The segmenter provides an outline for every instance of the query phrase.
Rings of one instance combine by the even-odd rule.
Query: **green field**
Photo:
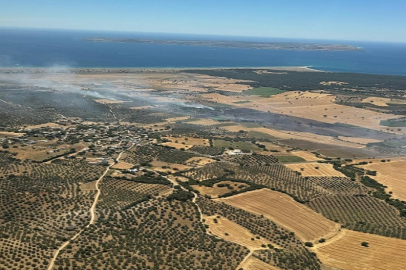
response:
[[[264,139],[273,140],[277,138],[275,137],[274,137],[268,134],[262,132],[254,131],[249,131],[247,135],[249,137],[254,137],[258,139]]]
[[[235,126],[236,124],[237,123],[229,122],[224,122],[226,123],[222,123],[218,124],[212,126],[215,127],[222,127],[231,126]]]
[[[275,156],[278,160],[278,161],[282,163],[295,162],[300,162],[307,161],[302,158],[297,156],[293,156],[293,155],[291,156]]]
[[[380,123],[381,126],[394,127],[406,127],[406,118],[402,118],[398,119],[395,119],[381,120]]]
[[[261,125],[255,122],[242,122],[241,125],[248,128],[257,128],[262,127]]]
[[[242,101],[238,101],[232,102],[235,104],[240,104],[249,103],[252,101],[244,100],[240,100]]]
[[[253,89],[247,90],[243,92],[244,94],[253,95],[257,95],[265,97],[270,97],[270,96],[285,92],[286,91],[277,88],[269,87],[259,87]]]

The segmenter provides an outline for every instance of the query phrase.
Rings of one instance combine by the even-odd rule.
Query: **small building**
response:
[[[226,152],[228,155],[240,155],[245,154],[239,149],[233,149],[235,150],[230,150]]]

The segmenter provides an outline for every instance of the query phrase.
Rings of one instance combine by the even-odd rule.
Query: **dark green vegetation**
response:
[[[239,263],[247,254],[248,250],[236,244],[225,242],[207,234],[204,227],[199,219],[199,214],[194,204],[187,200],[183,200],[183,195],[176,194],[167,198],[156,199],[134,204],[130,203],[131,207],[120,210],[108,205],[99,205],[98,210],[99,215],[97,222],[85,230],[79,239],[71,243],[56,262],[56,269],[76,269],[83,264],[83,269],[194,269],[235,269]],[[121,199],[117,198],[116,203]],[[104,195],[100,198],[104,200]]]
[[[211,187],[215,186],[220,187],[226,187],[231,191],[218,196],[218,198],[223,198],[228,197],[242,193],[258,189],[264,188],[266,186],[259,185],[248,181],[235,179],[223,178],[215,178],[202,181],[194,181],[193,179],[189,179],[189,181],[185,183],[181,183],[181,185],[190,190],[196,193],[201,193],[192,187],[192,185]],[[221,183],[225,181],[230,181],[235,183],[234,187],[230,184]],[[206,195],[207,198],[211,196]],[[235,189],[236,185],[238,189]]]
[[[283,163],[296,162],[301,162],[306,161],[302,158],[297,156],[281,156],[275,155],[275,156],[279,162]]]
[[[347,73],[313,72],[306,72],[284,71],[270,70],[264,69],[268,73],[259,73],[252,69],[218,69],[216,70],[188,70],[187,72],[203,74],[214,76],[218,76],[242,80],[251,80],[255,82],[244,83],[254,87],[270,87],[285,90],[316,90],[323,89],[327,90],[334,89],[363,88],[369,88],[369,90],[385,88],[387,89],[406,90],[406,76],[375,75],[369,74]],[[331,81],[345,82],[348,84],[338,85],[320,85],[322,81],[326,82]]]
[[[391,127],[406,127],[406,118],[395,118],[397,119],[392,119],[384,120],[380,121],[380,125]]]
[[[78,188],[79,183],[92,181],[97,179],[105,168],[101,166],[89,165],[84,161],[71,160],[55,161],[51,164],[40,164],[16,160],[4,153],[0,153],[0,243],[2,241],[0,267],[4,269],[15,269],[19,268],[42,269],[47,266],[54,250],[88,223],[90,218],[88,212],[95,194],[94,190],[83,191]]]
[[[314,199],[307,203],[309,207],[334,221],[341,223],[343,227],[358,231],[377,234],[385,236],[406,239],[406,202],[390,198],[391,196],[385,192],[384,186],[368,176],[363,174],[372,173],[351,165],[340,166],[339,162],[333,162],[334,168],[350,178],[334,178],[335,182],[330,181],[326,181],[326,177],[320,178],[313,177],[308,179],[326,189],[334,190],[334,194],[326,194]],[[360,181],[356,181],[359,177]]]
[[[192,153],[179,150],[168,147],[156,145],[148,145],[136,147],[130,150],[124,160],[130,163],[136,164],[143,165],[143,166],[150,162],[155,158],[161,161],[171,163],[175,163],[182,164],[186,162],[190,158],[198,156],[198,154],[194,154]]]
[[[249,95],[257,95],[265,97],[269,97],[272,95],[273,95],[285,92],[284,90],[281,90],[277,88],[267,87],[257,87],[259,88],[255,88],[248,90],[247,90],[242,93]]]

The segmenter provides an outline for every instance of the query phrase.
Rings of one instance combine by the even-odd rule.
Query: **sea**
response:
[[[406,43],[374,42],[349,41],[341,40],[326,40],[238,37],[145,33],[56,30],[9,28],[0,28],[0,67],[56,67],[81,68],[205,68],[250,67],[305,66],[322,71],[380,74],[393,75],[406,75]],[[272,50],[237,48],[226,48],[202,46],[147,44],[107,42],[91,42],[84,39],[96,37],[103,38],[136,38],[159,39],[198,40],[226,40],[313,43],[336,44],[344,44],[362,48],[362,51],[306,51]]]

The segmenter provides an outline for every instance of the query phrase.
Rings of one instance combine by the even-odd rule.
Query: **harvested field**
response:
[[[126,102],[124,101],[117,100],[105,99],[95,99],[95,101],[103,104],[118,104]]]
[[[259,128],[250,128],[249,131],[255,131],[267,134],[274,137],[284,140],[301,140],[305,141],[309,143],[317,143],[324,142],[328,145],[336,147],[338,146],[342,147],[361,148],[359,144],[339,140],[333,137],[315,134],[314,133],[302,132],[285,131],[281,130],[276,130],[268,128],[261,127]],[[302,148],[306,150],[312,150],[304,145]],[[235,129],[234,132],[239,132]]]
[[[370,103],[374,105],[379,106],[387,107],[388,105],[389,104],[386,104],[391,102],[391,99],[387,98],[375,97],[369,97],[362,100],[363,103]]]
[[[323,160],[323,159],[318,157],[314,154],[310,152],[306,151],[292,151],[291,153],[296,156],[300,157],[305,160],[308,161],[314,161]]]
[[[263,215],[278,224],[293,232],[303,241],[314,241],[323,237],[326,238],[333,235],[338,230],[339,225],[325,218],[321,215],[316,213],[305,206],[295,201],[287,195],[266,189],[256,191],[248,192],[227,198],[217,200],[256,214]]]
[[[198,125],[210,126],[220,124],[220,122],[210,119],[199,119],[197,120],[192,122],[193,124]]]
[[[380,183],[388,187],[386,190],[388,192],[392,192],[393,198],[397,198],[401,200],[406,200],[406,180],[405,176],[406,168],[406,159],[400,160],[393,160],[389,162],[381,162],[380,160],[366,165],[359,166],[365,169],[378,172],[376,176],[369,176],[374,179]]]
[[[250,256],[240,267],[245,270],[279,270],[282,269],[277,267],[266,263],[252,256]]]
[[[335,96],[324,94],[309,92],[295,92],[287,92],[272,96],[271,98],[267,99],[266,111],[270,110],[272,112],[295,116],[300,115],[304,118],[330,123],[336,123],[336,122],[355,125],[362,127],[378,130],[384,130],[380,125],[380,121],[392,118],[398,118],[399,116],[389,114],[379,113],[370,110],[340,105],[335,103]]]
[[[161,144],[163,145],[173,147],[177,149],[181,149],[182,148],[187,150],[194,146],[209,146],[209,141],[210,140],[201,138],[185,137],[166,137],[165,139],[169,140],[171,142],[166,142]]]
[[[254,249],[260,249],[262,245],[266,245],[270,244],[278,246],[264,238],[257,239],[255,235],[245,228],[231,221],[224,217],[218,216],[203,216],[203,219],[205,219],[205,223],[209,225],[208,231],[213,234],[230,242],[236,243],[246,247],[251,250]]]
[[[338,171],[334,169],[332,164],[318,163],[302,163],[298,164],[285,164],[287,167],[302,174],[302,176],[330,176],[345,177],[345,175]]]
[[[124,169],[122,170],[131,169],[133,166],[134,168],[134,165],[130,163],[122,162],[120,162],[112,166],[113,169]]]
[[[192,145],[187,145],[179,143],[171,142],[165,142],[167,143],[162,143],[162,145],[172,147],[176,149],[183,149],[187,150],[192,147],[194,146]]]
[[[299,139],[291,139],[289,140],[279,140],[279,142],[288,145],[292,147],[297,147],[311,151],[316,151],[321,154],[328,157],[354,158],[367,158],[376,156],[380,153],[373,151],[368,150],[361,148],[358,144],[357,148],[353,147],[348,147],[339,145],[334,142],[329,142],[329,144],[319,142],[324,140],[319,140],[318,142],[314,141]]]
[[[189,117],[187,116],[180,116],[182,117],[177,117],[167,118],[166,120],[169,122],[175,122],[189,119]]]
[[[96,181],[91,181],[93,182],[90,182],[82,184],[79,186],[82,191],[96,190]]]
[[[358,232],[343,229],[338,235],[322,244],[317,245],[314,249],[319,259],[325,264],[342,269],[351,270],[401,270],[406,269],[406,260],[404,260],[404,254],[406,254],[406,241],[402,240]],[[368,247],[361,246],[362,242],[368,242]]]

